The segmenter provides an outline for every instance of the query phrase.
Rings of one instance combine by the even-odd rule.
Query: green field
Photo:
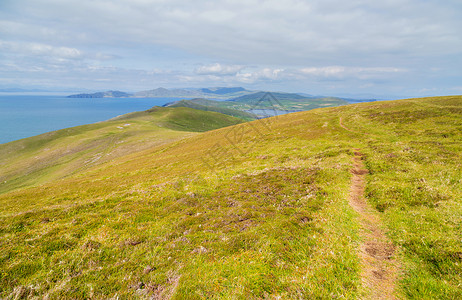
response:
[[[255,115],[249,113],[244,111],[231,108],[228,108],[227,105],[228,102],[222,101],[218,101],[203,99],[194,99],[192,100],[185,100],[177,101],[168,105],[168,107],[186,107],[206,111],[212,111],[217,112],[239,118],[247,121],[251,121],[256,119]]]
[[[291,111],[302,111],[325,107],[337,106],[349,104],[348,102],[342,99],[334,97],[306,97],[298,94],[290,93],[283,93],[273,92],[269,93],[265,92],[258,92],[253,94],[245,95],[236,98],[231,101],[225,101],[230,103],[230,107],[237,109],[244,109],[242,110],[257,108],[262,108],[266,107]]]
[[[18,141],[0,146],[0,264],[0,298],[103,299],[113,298],[186,299],[297,299],[368,298],[370,292],[363,283],[363,265],[357,251],[364,239],[360,216],[349,204],[353,161],[359,150],[366,170],[364,195],[382,222],[383,231],[396,248],[394,256],[399,265],[398,279],[393,283],[396,298],[415,299],[462,299],[462,191],[461,187],[462,119],[462,96],[454,96],[367,103],[317,109],[239,124],[239,119],[216,113],[184,108],[155,109],[106,122],[69,129]],[[83,162],[116,141],[129,141],[109,158],[84,167]],[[215,121],[216,127],[206,127]]]
[[[173,107],[188,107],[201,110],[210,111],[214,111],[233,116],[249,121],[257,118],[256,114],[247,112],[250,110],[264,110],[272,117],[271,111],[283,111],[289,112],[310,110],[318,108],[339,106],[348,104],[348,102],[339,98],[331,97],[313,97],[309,98],[296,94],[287,93],[267,92],[259,92],[239,97],[232,100],[223,101],[219,101],[199,98],[190,100],[182,100],[167,105]]]

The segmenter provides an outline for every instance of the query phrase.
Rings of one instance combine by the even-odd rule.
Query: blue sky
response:
[[[157,88],[229,86],[243,86],[247,88],[341,96],[411,97],[416,96],[462,94],[462,0],[348,0],[286,0],[282,1],[232,0],[194,1],[170,0],[0,0],[0,88],[15,87],[26,88],[112,90],[136,91]]]

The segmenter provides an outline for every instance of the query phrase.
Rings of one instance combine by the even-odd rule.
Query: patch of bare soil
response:
[[[368,172],[362,161],[362,155],[358,149],[355,149],[354,166],[351,172],[353,175],[350,190],[349,204],[360,216],[362,241],[358,250],[361,261],[362,269],[361,277],[367,294],[362,299],[397,299],[395,295],[395,289],[398,272],[398,264],[395,255],[395,247],[386,236],[383,229],[381,220],[377,213],[366,201],[364,197],[365,181],[365,176]]]

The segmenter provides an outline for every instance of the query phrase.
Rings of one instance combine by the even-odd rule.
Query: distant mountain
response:
[[[121,98],[130,97],[133,95],[131,94],[119,91],[107,91],[105,92],[100,92],[88,94],[87,93],[81,94],[77,94],[68,96],[68,98]]]
[[[308,98],[315,97],[313,95],[305,93],[296,93],[299,95],[304,96]]]
[[[273,116],[292,112],[303,111],[324,107],[339,106],[348,104],[348,102],[339,98],[329,97],[309,98],[293,93],[283,93],[277,92],[273,93],[265,92],[257,92],[247,95],[238,97],[225,101],[218,101],[200,98],[189,100],[184,100],[172,102],[164,105],[170,107],[176,107],[180,106],[193,108],[201,110],[214,111],[248,120]]]
[[[249,91],[244,88],[240,87],[216,87],[210,88],[188,89],[167,89],[162,87],[156,89],[138,92],[134,94],[134,97],[165,97],[188,98],[201,98],[224,99],[222,100],[230,99],[248,94],[254,93],[253,91]]]
[[[191,101],[181,106],[191,107],[192,104],[205,106],[196,109],[211,110],[210,107],[217,107],[238,110],[253,113],[255,109],[275,109],[288,112],[308,110],[321,107],[345,105],[354,101],[351,99],[344,99],[335,97],[315,96],[307,94],[277,92],[257,91],[251,91],[241,87],[220,87],[198,88],[168,89],[160,87],[155,89],[137,92],[133,94],[117,91],[110,91],[87,94],[88,93],[67,96],[71,98],[98,98],[117,97],[154,98],[158,97],[167,98],[194,99]]]
[[[346,100],[334,97],[316,96],[309,96],[309,97],[294,93],[270,92],[272,93],[264,92],[257,92],[252,94],[242,96],[226,101],[229,102],[234,102],[235,104],[266,106],[270,101],[272,106],[283,108],[286,110],[306,110],[328,106],[336,106],[348,104]]]
[[[218,112],[227,115],[235,117],[248,121],[256,119],[256,115],[241,110],[225,107],[222,105],[227,103],[223,101],[217,101],[199,98],[195,99],[189,100],[182,100],[169,103],[165,104],[164,107],[186,107],[205,111],[209,111]]]
[[[242,96],[232,99],[231,101],[248,103],[250,102],[257,101],[263,98],[268,92],[261,91],[259,92],[254,93],[247,95]],[[308,98],[301,95],[294,93],[271,92],[271,95],[278,100],[289,100],[293,101],[300,100],[305,100]]]
[[[204,93],[213,94],[218,94],[220,95],[233,93],[246,91],[247,90],[241,87],[233,87],[229,88],[225,87],[218,87],[216,88],[203,88],[200,90]]]
[[[138,92],[134,94],[134,97],[199,97],[203,95],[203,93],[198,90],[175,89],[168,89],[160,87],[156,89]]]
[[[133,94],[117,91],[111,91],[92,93],[86,93],[71,95],[67,97],[74,98],[93,98],[116,97],[126,97],[147,98],[151,97],[180,98],[202,98],[221,99],[226,100],[253,93],[255,91],[249,91],[241,87],[219,87],[209,88],[187,89],[168,89],[160,87],[155,89],[137,92]]]

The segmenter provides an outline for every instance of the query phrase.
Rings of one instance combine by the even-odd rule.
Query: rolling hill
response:
[[[185,108],[166,108],[156,107],[146,111],[127,114],[104,122],[64,129],[0,145],[0,192],[62,178],[127,154],[165,144],[200,132],[237,124],[243,122],[243,120],[213,112],[208,112]]]
[[[111,97],[116,98],[120,97],[149,98],[154,97],[191,98],[200,98],[229,99],[253,93],[255,91],[250,91],[240,87],[224,87],[202,88],[189,88],[181,89],[183,88],[168,89],[160,87],[159,88],[132,93],[128,93],[119,91],[110,91],[91,93],[86,93],[70,95],[67,97],[74,98],[98,98]]]
[[[271,97],[276,107],[281,110],[296,111],[308,110],[321,107],[345,105],[349,103],[353,99],[343,99],[334,97],[314,96],[303,94],[280,92],[256,91],[247,90],[241,87],[216,87],[212,88],[204,88],[174,89],[159,88],[133,93],[129,93],[118,91],[110,91],[69,95],[68,98],[103,98],[107,97],[116,98],[120,97],[147,98],[155,97],[170,98],[186,98],[196,102],[200,99],[206,100],[211,99],[206,105],[242,110],[248,110],[253,108],[257,104],[268,104],[268,94]],[[196,103],[203,105],[205,103]],[[214,101],[218,99],[222,101]]]
[[[338,98],[326,97],[313,97],[309,98],[297,94],[289,93],[280,93],[258,92],[225,101],[218,101],[201,98],[197,98],[189,100],[183,100],[169,103],[165,106],[176,106],[191,107],[197,109],[208,111],[208,110],[215,111],[244,119],[249,121],[250,120],[264,117],[268,117],[293,112],[309,110],[322,107],[329,107],[345,105],[349,102]]]
[[[187,107],[204,111],[212,111],[217,112],[239,118],[244,120],[249,121],[257,119],[255,115],[244,111],[230,108],[228,108],[219,101],[210,100],[199,98],[197,99],[176,101],[165,105],[167,107]]]
[[[243,107],[247,109],[251,109],[256,105],[261,106],[259,105],[265,106],[265,103],[271,103],[277,109],[292,111],[296,110],[301,111],[324,107],[345,105],[349,103],[342,99],[334,97],[321,97],[305,96],[294,93],[283,93],[273,92],[268,94],[267,92],[258,92],[251,94],[242,96],[229,100],[237,107]]]
[[[130,97],[134,95],[125,92],[117,91],[104,91],[106,92],[87,93],[70,95],[69,94],[68,98],[108,98],[106,97],[113,98],[121,98]]]
[[[134,94],[135,97],[169,97],[192,98],[202,98],[225,99],[229,99],[252,93],[252,91],[249,91],[241,87],[217,87],[213,88],[207,88],[187,89],[183,89],[179,88],[175,89],[158,88],[153,90],[141,91]]]
[[[22,165],[8,167],[17,174],[16,182],[29,182],[25,187],[0,193],[0,298],[39,297],[60,298],[243,299],[294,299],[361,298],[458,299],[462,297],[461,191],[462,115],[462,96],[454,96],[367,103],[324,108],[263,119],[200,133],[180,132],[191,128],[207,130],[195,121],[191,124],[173,122],[164,115],[160,116],[162,128],[170,128],[159,144],[149,145],[62,178],[52,168],[47,170],[51,180],[36,182],[24,170],[34,163],[33,158],[46,163],[50,158],[39,158],[43,150],[56,142],[58,149],[66,149],[68,143],[80,143],[87,134],[97,139],[108,135],[106,128],[98,134],[96,124],[78,128],[81,136],[69,141],[63,132],[17,144],[8,143],[8,147],[17,146],[27,158]],[[131,118],[138,119],[163,110],[155,109],[108,122],[121,127]],[[136,134],[132,136],[135,149],[150,139],[139,141]],[[198,113],[191,108],[167,108],[167,116],[178,109]],[[0,152],[4,166],[11,151]],[[61,168],[74,162],[52,162]]]

